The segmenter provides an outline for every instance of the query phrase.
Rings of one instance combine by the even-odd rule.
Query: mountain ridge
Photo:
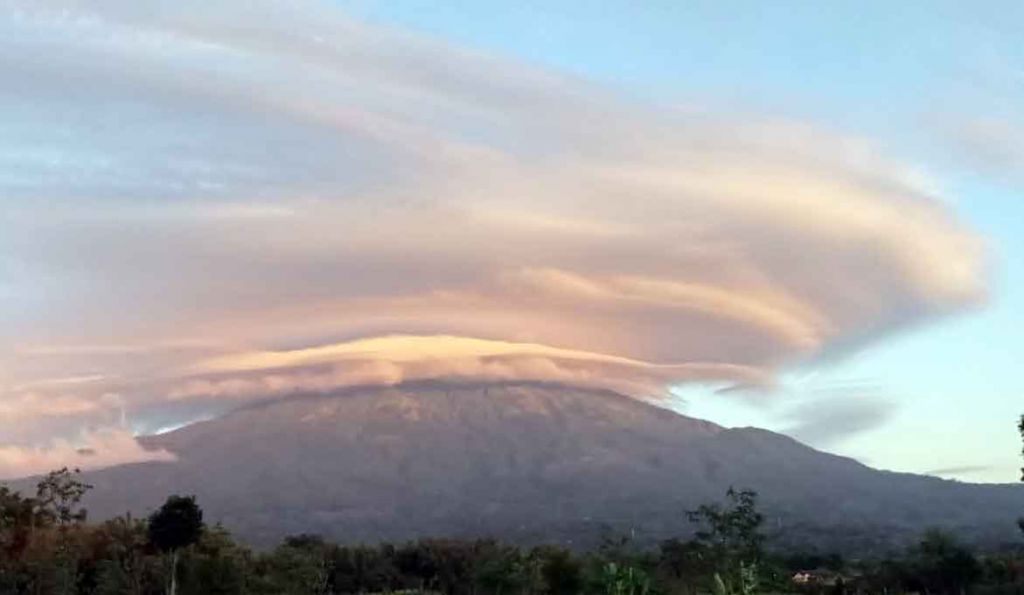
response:
[[[86,502],[95,517],[104,518],[128,511],[143,515],[172,493],[196,493],[212,522],[221,522],[251,544],[271,545],[289,533],[316,532],[341,542],[372,542],[430,536],[491,536],[521,543],[556,542],[579,547],[593,546],[608,532],[633,534],[643,545],[690,532],[684,512],[720,498],[728,486],[756,489],[775,539],[802,547],[858,552],[899,547],[930,526],[945,526],[980,544],[996,545],[1016,538],[1014,520],[1024,508],[1024,490],[1020,486],[968,484],[924,476],[875,470],[851,458],[819,452],[789,437],[756,428],[726,428],[611,392],[542,383],[493,384],[422,382],[390,387],[357,387],[330,394],[297,395],[246,405],[217,418],[140,440],[148,448],[164,448],[178,455],[175,462],[138,463],[89,472],[86,479],[96,486]]]

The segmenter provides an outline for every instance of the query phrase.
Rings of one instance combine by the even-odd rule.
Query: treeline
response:
[[[193,497],[172,496],[147,519],[124,517],[89,525],[80,501],[89,488],[76,473],[63,468],[40,480],[35,497],[25,497],[0,486],[0,595],[129,595],[302,594],[426,592],[462,595],[563,594],[579,593],[617,595],[678,594],[749,595],[755,593],[916,593],[939,594],[989,593],[1024,594],[1024,551],[978,556],[945,533],[929,532],[916,547],[890,559],[848,562],[837,556],[793,555],[767,551],[755,492],[729,490],[723,503],[705,505],[685,516],[697,529],[693,539],[665,541],[655,549],[639,550],[626,538],[608,537],[596,551],[578,552],[556,546],[522,548],[492,540],[424,539],[401,544],[346,546],[330,543],[315,535],[293,536],[271,551],[255,551],[235,541],[221,525],[205,526],[201,508]]]

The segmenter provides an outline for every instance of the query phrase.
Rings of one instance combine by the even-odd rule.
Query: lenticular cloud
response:
[[[0,342],[0,402],[41,404],[18,415],[44,435],[64,432],[73,425],[26,391],[81,405],[73,419],[98,425],[112,419],[107,395],[118,394],[119,417],[145,417],[152,407],[427,378],[532,379],[608,387],[644,398],[676,383],[768,384],[778,368],[848,350],[899,328],[969,307],[984,297],[983,252],[979,240],[956,221],[926,176],[879,156],[868,143],[828,134],[799,123],[639,103],[584,81],[351,21],[329,8],[309,3],[87,2],[5,2],[1,122],[10,133],[0,140],[1,249],[11,263],[0,290],[9,301]],[[70,385],[62,377],[96,379]]]

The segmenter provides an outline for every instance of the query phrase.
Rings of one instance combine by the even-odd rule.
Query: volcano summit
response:
[[[875,470],[848,458],[821,453],[780,434],[752,428],[728,429],[608,391],[539,383],[471,384],[420,382],[385,388],[353,388],[326,395],[296,396],[247,405],[219,418],[143,439],[145,447],[172,452],[177,460],[124,465],[88,473],[88,480],[96,486],[87,503],[95,518],[150,510],[169,493],[195,493],[212,521],[219,521],[252,543],[269,545],[288,534],[313,531],[344,542],[394,540],[424,536],[492,536],[523,543],[558,542],[581,547],[591,545],[608,532],[632,534],[641,544],[688,533],[685,511],[719,498],[730,485],[759,491],[772,534],[782,542],[854,551],[899,545],[930,526],[945,526],[988,545],[1012,540],[1022,490],[1019,486],[977,485]]]

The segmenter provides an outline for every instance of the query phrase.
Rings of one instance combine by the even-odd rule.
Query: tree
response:
[[[402,575],[396,566],[396,557],[398,550],[392,545],[385,543],[378,547],[364,546],[347,547],[335,546],[330,548],[331,587],[334,593],[390,592],[405,586],[417,586],[416,580],[405,577],[413,583],[409,585],[402,585]]]
[[[38,511],[34,499],[24,497],[4,486],[0,486],[0,561],[12,560],[18,557],[28,544],[31,529]]]
[[[64,467],[59,470],[51,471],[37,483],[37,493],[35,501],[40,516],[56,523],[58,528],[56,566],[58,592],[62,594],[75,592],[77,575],[77,557],[74,553],[72,528],[85,522],[88,510],[80,506],[82,498],[93,487],[79,480],[81,472],[77,467],[72,471]]]
[[[757,493],[751,490],[738,491],[731,487],[726,491],[727,503],[725,507],[718,504],[707,504],[687,513],[689,521],[700,525],[695,540],[701,555],[715,572],[713,590],[719,586],[730,592],[747,592],[756,589],[757,569],[763,555],[764,536],[759,532],[765,518],[757,510]]]
[[[702,526],[696,533],[697,541],[730,557],[755,562],[761,558],[764,536],[759,532],[765,518],[756,509],[758,493],[751,490],[738,491],[731,487],[726,492],[728,503],[724,508],[718,504],[704,504],[694,511],[687,512],[689,521]]]
[[[490,540],[476,542],[474,549],[471,574],[472,580],[471,593],[477,593],[501,595],[503,593],[522,593],[529,585],[530,574],[527,561],[518,548],[501,544]]]
[[[541,546],[534,549],[530,556],[539,564],[539,572],[543,585],[544,592],[550,595],[567,595],[581,592],[583,585],[582,566],[573,556],[572,552],[566,549],[552,546]]]
[[[198,542],[203,530],[203,515],[193,496],[186,497],[174,495],[168,498],[164,505],[149,517],[148,534],[150,542],[161,551],[170,556],[170,574],[167,589],[168,595],[176,595],[177,587],[177,569],[180,550]]]
[[[700,582],[702,577],[708,577],[714,573],[714,569],[704,546],[696,540],[688,541],[673,538],[662,542],[659,546],[659,571],[664,580],[672,585],[681,592],[696,593],[700,590]]]
[[[48,516],[61,527],[65,527],[71,524],[84,522],[87,517],[87,510],[79,506],[83,497],[93,486],[82,482],[79,478],[81,471],[77,468],[72,471],[65,467],[59,470],[49,472],[46,476],[37,483],[37,490],[36,503],[42,513]]]
[[[981,574],[981,566],[971,551],[956,541],[953,536],[938,530],[927,531],[914,552],[918,567],[918,577],[926,591],[953,594],[966,592],[970,585],[978,580]]]
[[[97,585],[96,592],[100,595],[141,595],[147,567],[144,549],[147,541],[147,528],[145,523],[127,514],[123,516],[107,521],[99,528],[106,540],[106,549],[104,558],[100,564],[97,573]]]
[[[1023,444],[1024,442],[1024,414],[1020,418],[1018,425],[1018,430],[1020,434]],[[1017,522],[1018,526],[1024,535],[1024,517],[1021,517]],[[1024,482],[1024,467],[1021,467],[1021,481]],[[1024,458],[1024,446],[1022,446],[1022,458]]]
[[[22,591],[22,584],[25,578],[22,572],[25,554],[30,546],[32,528],[36,523],[37,509],[34,499],[21,496],[18,492],[12,491],[4,486],[0,486],[0,593],[17,593]]]
[[[647,595],[650,591],[650,580],[643,571],[634,567],[626,567],[620,566],[614,562],[607,562],[602,570],[601,581],[602,592],[606,595]]]
[[[289,537],[267,557],[268,583],[271,590],[282,595],[322,595],[330,592],[330,583],[332,576],[331,560],[329,556],[329,547],[321,537],[315,535],[304,534]]]
[[[239,595],[250,592],[249,585],[251,562],[251,552],[244,546],[235,542],[228,531],[222,525],[218,524],[204,529],[198,542],[187,550],[182,559],[182,575],[179,579],[179,588],[182,593],[189,595]]]
[[[1018,423],[1018,430],[1021,437],[1023,443],[1024,441],[1024,415],[1021,415],[1020,419]],[[1024,482],[1024,466],[1021,469],[1021,481]],[[1024,446],[1022,446],[1022,458],[1024,458]]]

